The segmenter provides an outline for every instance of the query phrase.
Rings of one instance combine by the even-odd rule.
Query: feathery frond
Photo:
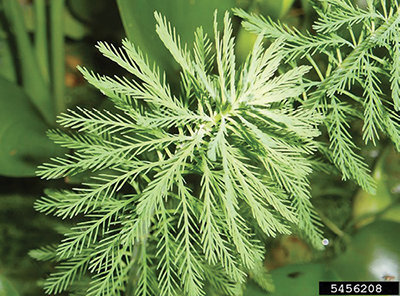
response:
[[[214,21],[215,35],[214,43],[199,29],[195,32],[194,51],[189,51],[180,41],[179,36],[165,18],[156,12],[157,32],[172,56],[181,66],[182,89],[180,94],[173,94],[164,74],[150,64],[144,54],[126,39],[119,49],[105,43],[97,44],[100,52],[134,75],[136,79],[100,76],[81,67],[84,77],[113,101],[120,111],[117,115],[110,112],[78,108],[61,115],[58,122],[70,131],[59,130],[49,131],[49,137],[59,144],[74,151],[40,166],[37,174],[43,178],[54,179],[85,172],[91,172],[91,180],[72,190],[52,191],[35,203],[36,210],[64,218],[78,216],[83,219],[71,228],[55,251],[60,268],[48,278],[46,286],[47,293],[59,293],[70,288],[85,272],[92,278],[87,289],[87,295],[122,295],[128,286],[138,295],[180,295],[203,296],[207,285],[231,295],[239,294],[248,271],[260,272],[265,250],[257,232],[273,237],[279,234],[290,234],[292,225],[297,224],[316,248],[322,249],[318,220],[311,207],[308,179],[313,163],[308,159],[317,149],[315,138],[321,135],[317,127],[325,120],[318,109],[303,106],[299,98],[305,90],[304,76],[311,68],[307,66],[299,66],[279,76],[277,70],[286,57],[285,38],[279,38],[264,51],[261,34],[244,64],[240,68],[236,64],[233,31],[229,14],[225,13],[223,33],[217,30],[217,16]],[[272,289],[271,282],[256,278],[267,289]],[[47,257],[37,251],[32,254],[39,259]]]
[[[398,148],[399,133],[398,126],[399,117],[394,115],[393,110],[399,111],[399,90],[400,76],[398,75],[400,59],[399,53],[400,21],[399,5],[398,1],[367,1],[367,7],[363,8],[358,7],[348,0],[329,0],[321,2],[322,8],[318,11],[319,17],[313,27],[317,34],[303,33],[280,23],[236,9],[234,13],[244,19],[244,27],[255,33],[262,34],[270,40],[284,40],[282,45],[287,51],[287,60],[304,59],[312,65],[320,75],[321,82],[312,82],[316,89],[311,86],[306,104],[323,111],[326,117],[325,121],[330,137],[333,163],[341,170],[344,179],[350,178],[355,180],[364,189],[370,192],[375,192],[373,180],[369,175],[369,170],[360,156],[355,153],[358,148],[354,143],[348,130],[348,118],[352,116],[353,110],[363,110],[364,125],[362,129],[363,138],[366,144],[370,141],[374,144],[380,139],[382,133],[388,135]],[[383,93],[382,88],[382,83],[391,83],[391,99]],[[325,75],[320,70],[318,65],[322,62],[326,63],[323,67],[327,69]],[[358,95],[360,87],[363,94]],[[386,51],[383,58],[382,51]],[[347,39],[339,36],[348,36]]]

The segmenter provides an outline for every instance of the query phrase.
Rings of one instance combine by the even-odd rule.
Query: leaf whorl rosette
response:
[[[310,69],[306,66],[294,67],[279,76],[277,72],[285,53],[283,40],[278,39],[265,50],[262,45],[262,34],[257,40],[245,63],[240,67],[235,64],[234,41],[229,15],[225,14],[223,35],[219,32],[215,20],[215,43],[211,42],[200,28],[196,31],[193,52],[182,47],[175,31],[162,16],[156,13],[158,35],[181,67],[181,94],[173,94],[165,78],[134,45],[125,39],[120,50],[102,42],[98,44],[99,51],[134,75],[135,79],[101,76],[80,68],[86,79],[114,102],[119,112],[79,109],[60,115],[58,123],[75,131],[67,132],[57,130],[49,132],[50,139],[75,151],[39,168],[39,175],[45,178],[59,178],[87,171],[91,173],[91,181],[72,191],[51,191],[35,204],[38,210],[64,217],[84,216],[84,220],[69,230],[59,246],[51,250],[61,270],[51,275],[45,285],[47,293],[58,293],[69,288],[71,281],[83,281],[88,269],[92,278],[84,290],[87,295],[119,295],[128,287],[136,289],[136,295],[204,295],[205,283],[229,295],[237,295],[248,271],[263,272],[264,247],[257,233],[274,236],[278,233],[290,234],[290,224],[298,224],[316,248],[322,247],[320,233],[312,221],[316,219],[311,207],[307,176],[311,173],[310,156],[315,149],[314,138],[320,135],[317,127],[323,119],[318,112],[293,104],[304,91],[302,76]],[[272,289],[266,276],[263,287]]]

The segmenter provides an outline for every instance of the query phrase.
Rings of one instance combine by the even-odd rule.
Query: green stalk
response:
[[[46,85],[45,80],[42,75],[38,74],[39,66],[34,53],[33,47],[31,43],[25,26],[22,10],[17,0],[4,0],[3,2],[6,15],[12,30],[14,34],[18,50],[16,54],[21,61],[21,70],[24,90],[29,96],[34,104],[40,111],[48,123],[54,122],[54,118],[51,97],[48,86]]]
[[[52,0],[50,3],[51,46],[52,64],[52,79],[53,95],[55,106],[55,112],[58,116],[58,114],[66,109],[64,95],[65,61],[64,34],[64,8],[65,0]]]
[[[35,28],[35,50],[36,56],[39,66],[41,73],[46,83],[49,84],[49,70],[48,53],[47,34],[46,13],[46,9],[45,0],[35,0],[34,3]]]

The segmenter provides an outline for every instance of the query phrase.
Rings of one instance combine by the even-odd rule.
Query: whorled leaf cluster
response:
[[[230,17],[225,15],[223,32],[218,32],[216,20],[214,44],[199,28],[195,34],[194,50],[190,52],[180,44],[179,37],[166,19],[156,13],[158,35],[182,68],[180,92],[173,92],[166,79],[138,48],[125,39],[121,49],[101,42],[97,45],[100,52],[133,75],[135,79],[101,76],[81,68],[84,77],[114,102],[119,112],[78,109],[61,115],[57,122],[66,129],[49,131],[49,137],[57,143],[74,151],[39,167],[38,175],[51,180],[90,171],[91,180],[72,190],[49,190],[46,196],[36,202],[36,210],[63,218],[79,218],[80,222],[65,232],[65,237],[59,245],[32,251],[31,255],[40,260],[55,260],[57,266],[44,285],[48,295],[70,290],[77,295],[204,295],[206,290],[228,295],[239,295],[248,272],[256,273],[258,281],[264,288],[273,289],[262,265],[265,253],[262,237],[291,233],[291,225],[298,225],[315,247],[321,248],[321,234],[315,223],[316,217],[312,210],[307,177],[313,169],[309,158],[317,149],[314,138],[320,135],[318,127],[324,119],[316,107],[304,106],[296,100],[304,91],[303,75],[311,69],[307,66],[294,67],[279,76],[276,71],[286,56],[286,39],[278,38],[267,49],[263,49],[263,30],[243,66],[236,65]]]

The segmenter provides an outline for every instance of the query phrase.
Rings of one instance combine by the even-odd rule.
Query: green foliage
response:
[[[25,92],[15,84],[0,76],[0,88],[3,96],[0,102],[0,175],[17,177],[30,176],[34,175],[37,165],[47,159],[48,155],[61,154],[62,150],[46,138],[45,133],[48,127],[38,113],[36,108],[33,106]]]
[[[236,0],[225,0],[221,1],[207,0],[196,1],[188,0],[171,0],[167,1],[161,0],[154,0],[150,1],[144,0],[116,0],[118,5],[122,21],[125,29],[126,35],[129,40],[134,40],[135,46],[139,47],[148,57],[150,61],[155,61],[161,71],[165,71],[169,74],[176,73],[179,69],[179,65],[172,59],[168,51],[160,40],[154,29],[156,23],[153,15],[155,10],[166,17],[178,31],[182,43],[188,43],[189,48],[191,48],[193,37],[193,33],[197,27],[201,26],[205,34],[211,34],[213,31],[213,24],[212,19],[214,10],[223,11],[229,10],[235,7]],[[169,82],[172,83],[179,80],[179,75],[175,78],[172,74],[169,78]],[[217,18],[222,21],[222,14]]]
[[[249,284],[244,292],[244,296],[290,296],[298,294],[298,291],[302,291],[302,295],[319,295],[319,287],[317,283],[320,281],[336,281],[345,280],[347,279],[342,279],[337,276],[335,271],[325,264],[319,263],[309,263],[307,264],[297,264],[285,266],[272,271],[270,275],[273,278],[276,289],[273,293],[268,293],[259,288],[258,286],[251,282]]]
[[[46,293],[59,293],[84,278],[88,269],[93,280],[80,292],[85,295],[119,295],[132,286],[136,295],[204,295],[205,288],[231,295],[239,294],[247,272],[259,274],[264,256],[263,240],[257,233],[274,236],[278,233],[290,234],[290,224],[298,224],[316,248],[322,248],[320,231],[313,222],[315,218],[310,201],[307,176],[312,171],[308,157],[317,149],[314,140],[321,132],[316,128],[324,119],[316,110],[300,106],[294,109],[295,99],[304,91],[302,77],[311,68],[306,66],[295,67],[281,75],[275,75],[284,55],[283,40],[279,39],[264,51],[261,34],[245,63],[239,68],[235,65],[234,42],[229,14],[225,15],[222,35],[217,28],[217,15],[214,22],[215,40],[214,45],[200,28],[196,31],[193,51],[189,52],[164,17],[156,13],[157,33],[181,68],[181,93],[174,94],[157,68],[149,63],[143,53],[126,39],[121,50],[105,43],[98,43],[99,51],[134,75],[135,80],[97,75],[85,69],[80,69],[87,80],[109,97],[122,112],[117,114],[79,108],[61,115],[57,122],[73,131],[52,130],[48,136],[61,146],[74,149],[74,153],[40,166],[38,175],[50,179],[74,175],[88,170],[93,172],[92,181],[75,190],[51,191],[35,204],[37,210],[64,218],[84,215],[84,219],[66,233],[64,239],[56,249],[42,249],[31,254],[38,259],[53,259],[59,262],[57,271],[51,274],[45,285]],[[271,287],[270,280],[254,277],[266,288]]]
[[[62,28],[63,1],[51,1],[52,12],[49,14],[53,21],[51,26],[46,20],[46,7],[45,0],[39,0],[35,1],[33,17],[35,21],[33,42],[25,22],[26,13],[19,1],[9,0],[0,0],[0,11],[2,18],[0,25],[0,32],[6,36],[3,46],[9,50],[2,49],[0,53],[1,66],[0,71],[0,91],[2,95],[0,105],[0,118],[1,123],[0,134],[1,151],[0,156],[0,175],[10,177],[34,177],[36,168],[50,154],[54,155],[59,154],[52,143],[45,138],[45,132],[54,121],[55,116],[64,109],[64,101],[63,97],[64,87],[64,36]],[[51,28],[52,41],[51,46],[48,46],[47,25]],[[52,71],[50,76],[49,52],[53,53],[51,64]]]
[[[354,236],[346,251],[331,262],[331,266],[341,278],[351,281],[383,281],[387,276],[391,276],[399,273],[399,268],[397,263],[400,257],[400,253],[398,248],[399,238],[397,234],[400,229],[400,225],[398,222],[378,220],[366,226],[358,231]],[[379,265],[375,262],[385,262]]]
[[[4,276],[0,275],[0,296],[19,296],[18,292],[15,289],[12,285]]]
[[[179,90],[169,85],[166,77],[135,45],[124,39],[121,49],[100,41],[98,48],[102,54],[129,72],[134,78],[102,76],[80,67],[85,78],[111,100],[119,110],[115,113],[81,108],[61,115],[57,122],[66,129],[49,131],[48,135],[56,143],[74,151],[39,167],[38,175],[49,180],[90,172],[91,180],[72,190],[51,190],[35,204],[37,210],[63,218],[78,219],[77,224],[65,232],[65,237],[57,247],[42,248],[30,254],[38,260],[54,260],[59,265],[44,284],[47,294],[57,294],[69,289],[77,295],[203,295],[208,294],[241,295],[247,273],[265,290],[274,290],[263,266],[265,237],[291,233],[293,226],[306,236],[315,248],[322,249],[320,224],[311,204],[308,177],[314,168],[331,171],[327,163],[333,163],[346,179],[354,179],[365,191],[374,192],[376,186],[362,157],[356,153],[359,144],[355,140],[358,131],[365,142],[374,144],[384,135],[390,138],[399,151],[400,142],[398,110],[400,106],[399,97],[398,48],[400,15],[397,1],[391,3],[367,1],[367,7],[359,8],[344,0],[328,0],[315,7],[320,16],[314,27],[316,34],[300,31],[238,9],[234,13],[245,19],[244,27],[258,34],[254,47],[242,65],[236,65],[235,44],[229,14],[225,14],[223,31],[219,32],[216,13],[214,17],[214,43],[210,40],[201,27],[197,30],[191,52],[164,17],[156,12],[157,34],[181,69]],[[262,46],[265,36],[271,42],[267,50]],[[357,130],[357,120],[362,119],[364,125]]]
[[[325,151],[342,173],[344,179],[353,178],[365,191],[374,192],[375,186],[363,158],[354,151],[358,149],[350,132],[350,119],[362,118],[364,122],[362,133],[365,144],[370,141],[374,144],[384,134],[388,136],[400,151],[399,119],[397,113],[400,107],[399,88],[400,81],[399,68],[400,57],[399,52],[400,25],[399,5],[398,1],[378,1],[368,0],[364,9],[357,7],[347,0],[333,1],[321,1],[322,8],[316,8],[320,18],[314,24],[315,35],[308,32],[304,33],[260,16],[252,15],[238,9],[234,12],[245,20],[243,26],[253,32],[262,34],[270,40],[283,39],[287,55],[286,60],[296,62],[305,60],[313,66],[321,81],[317,83],[312,83],[315,87],[307,99],[307,104],[320,109],[326,117],[325,122],[330,138],[330,151]],[[391,93],[385,90],[391,88]]]
[[[29,38],[29,36],[25,26],[23,13],[18,1],[6,0],[2,0],[0,3],[0,11],[5,14],[6,18],[5,22],[8,24],[13,31],[18,51],[18,57],[21,61],[20,70],[23,81],[23,87],[31,99],[32,103],[36,106],[48,123],[52,123],[54,115],[50,92],[45,75],[42,71],[41,61],[37,58],[41,53],[36,56]],[[41,34],[45,34],[45,26],[43,26],[38,30],[43,30],[35,36],[37,37]]]
[[[20,295],[29,296],[43,295],[43,289],[36,284],[47,274],[50,263],[45,262],[41,263],[36,262],[27,255],[30,249],[39,247],[43,244],[48,244],[54,241],[55,235],[53,228],[58,221],[54,218],[38,214],[33,208],[34,201],[42,190],[35,179],[25,179],[23,184],[18,178],[2,178],[0,181],[1,186],[0,201],[1,205],[0,212],[0,295],[8,296],[15,295],[12,288],[7,282],[8,279],[16,289]],[[17,187],[19,192],[14,194],[17,190],[10,191]]]

